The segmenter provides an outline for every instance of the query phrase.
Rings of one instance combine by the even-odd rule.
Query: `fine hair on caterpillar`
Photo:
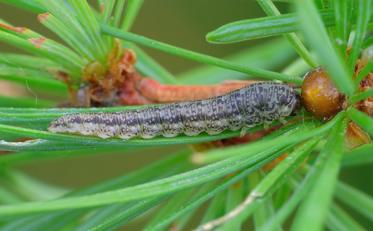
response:
[[[150,138],[161,135],[165,137],[173,137],[179,134],[184,134],[188,136],[194,136],[204,132],[213,135],[228,129],[234,131],[241,129],[244,130],[250,127],[279,120],[292,114],[297,108],[299,104],[299,97],[293,88],[285,84],[270,82],[259,82],[231,92],[227,94],[203,100],[191,101],[151,106],[142,109],[119,112],[79,113],[65,115],[53,121],[47,130],[52,132],[63,133],[70,133],[95,136],[103,138],[116,137],[127,139],[135,137]]]

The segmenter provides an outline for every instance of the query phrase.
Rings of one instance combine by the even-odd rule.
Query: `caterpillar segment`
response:
[[[70,133],[102,137],[103,138],[118,137],[125,140],[135,137],[139,137],[147,139],[157,136],[172,137],[182,134],[189,136],[194,136],[204,132],[213,135],[228,129],[234,131],[241,129],[243,130],[256,125],[269,123],[276,120],[280,120],[288,116],[294,112],[299,104],[298,96],[292,87],[284,84],[269,82],[261,82],[247,86],[224,95],[202,100],[174,103],[155,106],[150,106],[143,109],[118,112],[82,113],[68,114],[61,117],[52,122],[48,131],[60,133]]]

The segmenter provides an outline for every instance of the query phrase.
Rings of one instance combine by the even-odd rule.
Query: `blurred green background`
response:
[[[223,24],[241,19],[264,16],[264,14],[255,1],[243,0],[176,0],[146,0],[133,27],[132,31],[154,39],[192,50],[220,57],[228,55],[249,47],[254,46],[266,40],[257,40],[229,45],[218,45],[208,44],[205,40],[205,34]],[[84,156],[50,160],[46,160],[20,165],[18,168],[39,179],[58,186],[70,188],[80,187],[113,177],[143,166],[176,150],[176,146],[167,151],[155,149],[150,149],[139,152],[129,152],[101,153],[94,156],[84,157]],[[0,14],[2,18],[18,26],[28,27],[48,37],[61,41],[57,37],[40,24],[38,22],[35,14],[14,8],[0,3]],[[372,165],[347,169],[342,172],[341,177],[348,183],[355,186],[368,193],[373,194],[373,186],[371,179]],[[171,72],[176,75],[198,66],[199,64],[150,49],[144,49]],[[0,52],[19,52],[18,49],[0,44]],[[286,4],[278,4],[283,13],[287,11]]]
[[[219,57],[223,57],[264,41],[258,40],[229,45],[215,45],[205,42],[205,34],[217,27],[231,21],[252,17],[265,16],[255,1],[236,0],[234,4],[227,0],[190,0],[186,1],[164,0],[146,0],[133,26],[132,31],[167,43]],[[130,153],[117,152],[113,155],[101,155],[85,157],[75,157],[67,159],[50,160],[21,166],[25,170],[37,177],[49,182],[69,187],[75,187],[85,185],[117,175],[143,165],[161,157],[156,149],[142,152]],[[0,16],[15,25],[29,27],[42,34],[58,41],[62,41],[38,22],[35,14],[2,4],[0,4]],[[175,75],[199,66],[200,64],[166,54],[155,50],[144,48],[148,53]],[[1,52],[22,52],[12,47],[0,44]]]

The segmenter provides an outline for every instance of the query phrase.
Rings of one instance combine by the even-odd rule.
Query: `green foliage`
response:
[[[298,212],[291,230],[298,230],[304,227],[310,230],[322,230],[322,226],[326,219],[332,199],[335,185],[336,184],[344,147],[345,132],[347,125],[347,120],[345,119],[337,122],[329,135],[325,148],[321,151],[320,156],[325,158],[325,160],[317,173],[318,177],[318,180],[305,198]]]
[[[253,67],[249,67],[233,63],[217,58],[208,55],[202,54],[184,49],[150,39],[143,36],[138,35],[128,32],[123,31],[106,25],[102,25],[102,31],[107,34],[113,36],[117,37],[124,40],[137,43],[146,46],[166,52],[171,54],[203,63],[213,65],[224,68],[244,73],[246,74],[258,76],[262,78],[280,80],[289,82],[300,83],[301,79],[298,77],[287,76],[287,75],[270,71],[265,70]]]
[[[301,41],[295,33],[290,33],[288,34],[284,34],[285,38],[289,41],[297,52],[311,67],[316,68],[317,64],[313,59],[307,49],[302,43]],[[282,15],[281,14],[280,12],[273,3],[269,0],[258,0],[258,2],[266,13],[266,14],[274,16]]]
[[[206,37],[209,42],[216,43],[229,43],[261,38],[265,37],[285,34],[298,31],[300,27],[299,24],[299,20],[294,12],[287,14],[272,16],[262,17],[264,18],[247,19],[230,23],[222,26],[217,29],[213,31],[208,33]],[[322,11],[320,13],[324,22],[326,26],[333,26],[333,19],[332,12],[328,11]]]
[[[338,180],[338,173],[345,169],[373,163],[373,144],[366,144],[351,150],[345,147],[345,135],[349,121],[353,121],[373,137],[373,119],[367,114],[356,109],[353,104],[373,96],[372,89],[359,93],[359,83],[373,70],[371,60],[355,75],[355,65],[363,50],[372,44],[372,0],[340,1],[282,1],[291,11],[281,14],[277,7],[277,1],[257,0],[267,16],[231,22],[205,35],[209,43],[222,44],[282,35],[285,39],[270,40],[255,48],[249,48],[225,58],[219,58],[164,43],[129,31],[145,1],[129,0],[99,0],[97,10],[85,0],[47,1],[34,1],[12,0],[3,2],[36,13],[49,12],[40,16],[38,21],[61,38],[62,42],[53,41],[29,29],[16,27],[0,19],[0,41],[24,50],[30,55],[5,53],[0,54],[0,78],[22,86],[30,86],[42,96],[38,100],[32,96],[16,97],[0,97],[0,151],[10,152],[0,156],[0,230],[114,230],[138,219],[151,219],[143,226],[145,230],[166,230],[172,227],[184,229],[216,227],[220,230],[245,230],[245,222],[252,219],[255,230],[281,230],[285,223],[290,223],[293,230],[322,230],[325,226],[333,230],[364,230],[347,208],[351,208],[372,222],[373,200],[371,195]],[[85,68],[95,62],[106,71],[111,64],[109,58],[116,46],[116,39],[124,40],[124,47],[134,50],[137,56],[136,68],[140,73],[166,84],[203,84],[235,79],[261,79],[281,81],[297,85],[302,85],[301,74],[319,65],[324,67],[337,87],[346,97],[346,108],[329,121],[316,121],[303,111],[289,118],[291,122],[259,140],[250,143],[201,151],[192,150],[189,145],[237,137],[241,133],[228,131],[217,135],[179,136],[174,138],[132,139],[125,141],[114,138],[109,139],[52,133],[45,130],[51,121],[67,113],[88,112],[112,112],[136,109],[149,106],[128,106],[105,108],[62,108],[56,106],[68,97],[68,87],[61,80],[61,73],[67,74],[77,88],[83,81]],[[19,164],[52,159],[112,153],[124,153],[151,149],[156,147],[166,154],[170,152],[169,147],[178,147],[182,150],[142,168],[82,189],[60,189],[14,170]],[[176,77],[138,46],[143,46],[200,63],[204,65]],[[285,159],[270,170],[265,170],[264,166],[282,155]],[[248,133],[263,131],[263,125],[248,129]],[[187,225],[193,219],[198,221],[199,227]],[[272,71],[281,66],[286,66],[282,72]],[[199,211],[205,204],[209,205],[206,211]],[[268,126],[278,126],[279,121]]]
[[[369,133],[370,133],[371,136],[373,136],[373,118],[364,113],[359,111],[354,108],[349,108],[348,111],[349,116],[351,119],[353,121],[360,126]],[[370,92],[371,94],[371,91]]]
[[[297,2],[298,9],[302,27],[305,35],[308,39],[311,45],[316,51],[321,64],[326,69],[336,86],[344,93],[350,96],[353,94],[354,90],[351,75],[351,71],[349,72],[344,63],[341,55],[337,53],[334,45],[331,40],[328,36],[326,29],[323,24],[318,14],[314,5],[309,1],[302,1]]]

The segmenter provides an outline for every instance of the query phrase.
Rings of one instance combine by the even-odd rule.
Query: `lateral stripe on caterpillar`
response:
[[[284,84],[269,82],[256,83],[221,96],[203,100],[167,104],[156,106],[151,106],[143,109],[109,113],[84,113],[68,114],[61,117],[52,122],[48,129],[50,132],[73,133],[97,136],[102,138],[115,137],[119,137],[123,139],[128,139],[134,137],[151,138],[160,135],[167,137],[173,137],[179,134],[183,133],[189,136],[197,135],[202,132],[206,132],[209,134],[217,134],[227,129],[233,130],[233,131],[273,121],[290,115],[296,108],[299,103],[298,96],[292,87]]]

